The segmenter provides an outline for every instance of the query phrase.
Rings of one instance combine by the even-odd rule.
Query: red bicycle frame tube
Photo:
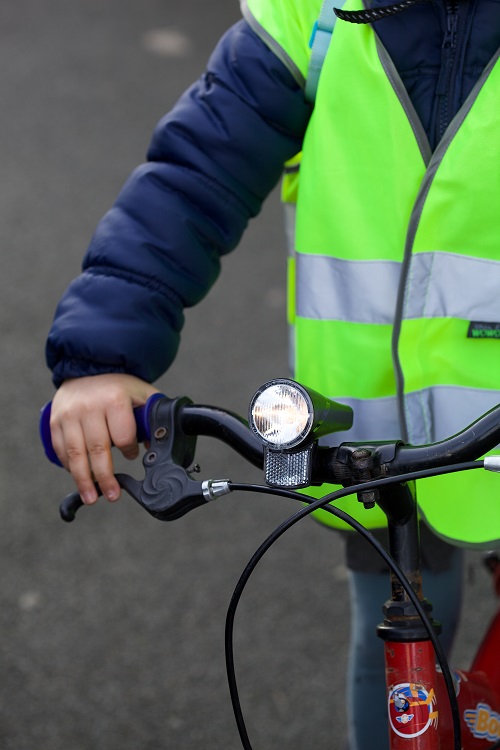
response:
[[[385,649],[388,721],[390,750],[447,750],[453,747],[453,726],[451,708],[443,676],[436,666],[435,652],[430,640],[404,642],[404,636],[396,641],[385,640]],[[500,609],[493,618],[479,647],[469,671],[452,670],[460,719],[463,750],[485,750],[500,740]],[[500,564],[495,570],[497,595],[500,592]]]
[[[406,643],[385,641],[386,677],[388,696],[387,706],[389,722],[390,746],[391,750],[439,750],[440,744],[438,732],[437,679],[434,650],[430,641],[422,641]]]
[[[390,750],[447,750],[453,747],[453,727],[449,700],[442,674],[435,666],[435,656],[430,640],[415,643],[385,642],[385,648]],[[491,687],[489,673],[471,667],[470,671],[452,670],[459,709],[462,739],[462,747],[466,750],[485,750],[500,739],[500,695]],[[498,645],[500,641],[500,617],[496,615],[486,635],[487,646],[491,659],[486,666],[498,672]]]

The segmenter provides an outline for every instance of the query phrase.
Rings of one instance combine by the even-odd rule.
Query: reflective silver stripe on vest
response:
[[[297,314],[305,318],[324,320],[341,320],[365,323],[393,324],[401,264],[390,261],[352,261],[324,256],[298,253],[296,257],[297,269]],[[447,252],[416,253],[412,258],[404,314],[404,319],[443,317],[500,322],[500,262]],[[470,289],[480,289],[482,293],[472,300]]]
[[[399,426],[397,397],[393,396],[377,399],[332,398],[343,404],[349,405],[353,409],[354,415],[353,427],[349,430],[329,435],[320,442],[325,445],[337,445],[341,442],[352,441],[358,441],[369,442],[373,440],[399,440],[401,432]]]
[[[380,324],[393,324],[401,269],[401,263],[383,260],[363,261],[352,261],[324,256],[296,253],[297,272],[296,309],[297,315],[306,318],[324,320],[338,320],[363,323]]]
[[[442,440],[459,432],[479,418],[485,413],[500,403],[500,391],[468,388],[456,386],[436,386],[417,392],[413,392],[405,395],[405,411],[409,435],[408,439],[411,444],[418,445]]]
[[[500,262],[447,252],[430,252],[413,254],[409,273],[403,318],[453,317],[468,320],[480,320],[500,323]],[[479,294],[470,294],[474,290],[480,290]]]
[[[500,391],[484,390],[450,386],[436,386],[419,392],[414,392],[406,395],[405,399],[409,427],[422,424],[422,411],[425,411],[425,421],[428,428],[427,432],[414,430],[410,435],[409,442],[415,446],[439,441],[458,433],[500,403]],[[325,445],[337,445],[346,441],[363,442],[400,439],[401,433],[398,417],[397,396],[377,399],[362,399],[338,398],[332,397],[339,402],[351,406],[354,413],[353,427],[347,431],[329,435],[320,441]]]

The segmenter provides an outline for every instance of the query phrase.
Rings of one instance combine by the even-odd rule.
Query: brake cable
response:
[[[379,554],[398,579],[415,608],[428,634],[441,669],[451,709],[454,738],[454,750],[461,750],[461,729],[457,698],[451,672],[442,646],[420,601],[403,572],[383,546],[364,526],[343,511],[330,505],[330,503],[352,494],[365,490],[377,489],[390,484],[407,482],[412,480],[484,467],[484,461],[469,461],[458,464],[430,469],[424,469],[392,477],[385,477],[355,485],[336,491],[318,499],[292,491],[259,485],[241,484],[230,482],[231,491],[242,491],[276,495],[308,504],[284,521],[268,536],[251,558],[240,577],[233,592],[226,616],[225,639],[226,667],[228,683],[233,710],[241,742],[244,750],[252,750],[240,702],[236,678],[234,660],[234,622],[237,608],[243,592],[258,563],[277,540],[296,523],[317,510],[322,509],[334,515],[346,523],[363,536]]]

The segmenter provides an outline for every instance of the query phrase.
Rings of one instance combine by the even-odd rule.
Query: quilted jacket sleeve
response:
[[[176,355],[183,321],[183,309],[200,302],[218,276],[221,256],[235,248],[250,218],[259,213],[262,202],[278,182],[285,161],[299,151],[310,114],[301,89],[286,68],[242,20],[225,33],[211,57],[204,74],[157,125],[145,162],[132,173],[110,211],[100,221],[85,257],[81,273],[69,286],[58,306],[45,350],[56,387],[67,378],[109,372],[126,372],[152,382],[166,370]]]

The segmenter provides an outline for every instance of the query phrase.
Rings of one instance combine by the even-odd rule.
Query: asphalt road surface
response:
[[[0,5],[0,182],[2,388],[1,411],[3,426],[0,483],[0,750],[202,750],[239,747],[225,680],[223,641],[224,619],[231,593],[248,559],[268,533],[295,509],[289,502],[253,495],[225,498],[170,525],[154,521],[129,500],[84,510],[70,527],[58,519],[58,500],[72,489],[68,476],[45,461],[38,440],[38,411],[53,392],[43,355],[44,342],[58,298],[76,272],[96,223],[109,206],[130,170],[142,161],[155,123],[201,70],[220,33],[240,16],[236,0],[183,0],[18,0]],[[349,616],[341,544],[336,536],[307,520],[285,535],[260,564],[244,596],[236,623],[236,663],[244,712],[255,749],[344,748],[344,673]],[[245,414],[250,396],[266,379],[287,375],[284,280],[285,258],[281,214],[276,193],[249,230],[239,250],[224,261],[222,278],[206,300],[188,315],[181,354],[160,386],[171,395],[189,395],[194,401],[224,406]],[[456,657],[467,660],[477,625],[492,611],[487,578],[471,554],[464,621]],[[261,478],[225,447],[200,441],[202,469],[210,476],[255,482]],[[128,469],[140,477],[138,462]]]

